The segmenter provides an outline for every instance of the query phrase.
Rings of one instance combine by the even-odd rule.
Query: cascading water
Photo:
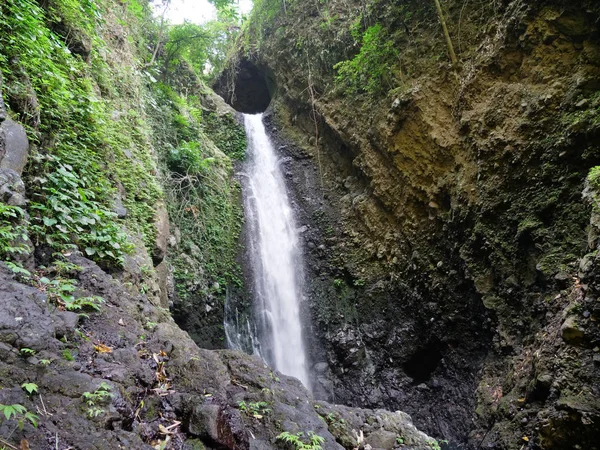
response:
[[[302,260],[294,217],[279,164],[279,160],[262,122],[262,114],[244,116],[249,149],[249,159],[247,167],[247,178],[244,183],[244,204],[247,228],[247,244],[254,286],[254,324],[256,339],[251,336],[247,340],[252,344],[252,350],[281,372],[298,378],[308,388],[309,380],[300,319],[300,301],[302,297]],[[227,324],[229,344],[237,348],[241,333],[249,334],[238,325],[236,333],[231,332],[231,324]],[[250,332],[252,327],[245,323],[242,327]]]

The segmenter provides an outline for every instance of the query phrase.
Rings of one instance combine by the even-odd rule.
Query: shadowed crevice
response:
[[[275,86],[274,79],[269,69],[258,66],[248,59],[239,59],[236,65],[227,67],[221,74],[216,81],[214,87],[215,92],[222,96],[226,102],[239,112],[250,114],[262,113],[266,110],[270,103]]]

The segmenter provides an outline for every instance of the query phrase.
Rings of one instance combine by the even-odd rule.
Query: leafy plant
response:
[[[441,450],[440,441],[441,443],[445,443],[449,442],[445,440],[438,441],[434,439],[429,439],[428,441],[427,439],[427,443],[431,448],[433,450]]]
[[[31,276],[31,272],[24,268],[23,268],[21,264],[15,263],[8,261],[4,262],[11,271],[16,274],[27,278]]]
[[[122,264],[124,252],[130,251],[132,247],[126,240],[126,236],[114,221],[116,214],[108,210],[95,200],[96,195],[88,186],[92,180],[85,175],[78,174],[71,165],[62,163],[58,157],[52,157],[47,175],[40,182],[43,201],[32,203],[31,208],[35,213],[32,219],[32,230],[41,240],[59,250],[71,248],[74,244],[83,249],[88,256],[94,256],[111,262],[116,265]]]
[[[90,310],[99,311],[101,306],[104,301],[102,297],[98,296],[75,297],[73,293],[76,289],[76,280],[58,278],[51,280],[43,276],[39,281],[41,285],[45,287],[50,299],[59,307],[69,311],[78,311],[87,309]]]
[[[17,404],[8,405],[0,404],[0,412],[3,413],[6,420],[16,419],[18,424],[18,428],[22,430],[26,421],[30,422],[33,426],[37,428],[37,420],[40,418],[35,414],[29,412],[23,405]]]
[[[22,208],[5,204],[0,201],[0,258],[9,258],[17,254],[22,254],[29,251],[28,246],[24,243],[27,238],[27,227],[23,222],[25,217],[25,213]]]
[[[30,395],[31,395],[38,392],[38,385],[34,383],[24,383],[20,386]]]
[[[20,351],[19,351],[22,356],[27,356],[25,357],[33,356],[37,353],[36,351],[30,348],[21,348]]]
[[[278,435],[276,439],[287,443],[292,445],[295,450],[322,450],[322,444],[324,443],[325,439],[311,431],[309,431],[305,439],[304,434],[301,432],[294,434],[288,432],[284,432]]]
[[[268,408],[269,404],[263,401],[259,402],[251,402],[247,403],[244,401],[240,401],[238,404],[240,411],[241,411],[253,417],[258,419],[262,419],[264,415],[269,414],[272,409]]]
[[[161,193],[151,170],[155,168],[147,138],[143,134],[146,127],[129,110],[143,111],[143,103],[132,97],[139,87],[126,69],[107,62],[108,48],[95,27],[102,22],[102,10],[113,6],[111,2],[60,0],[43,9],[35,0],[5,0],[0,5],[0,67],[4,76],[4,96],[19,120],[28,126],[28,137],[38,144],[25,174],[29,187],[32,240],[38,244],[44,243],[60,251],[77,246],[94,260],[109,266],[121,265],[124,254],[131,248],[112,209],[116,188],[120,183],[131,195],[125,200],[129,213],[125,221],[143,232],[145,244],[153,243],[152,217],[154,213],[152,207]],[[90,64],[70,49],[72,42],[92,41]],[[127,112],[121,121],[112,119],[114,103],[128,102]],[[62,36],[49,27],[49,23],[62,23],[70,30],[68,36]],[[140,12],[133,8],[127,8],[126,19]],[[99,98],[96,83],[106,98]],[[127,5],[140,4],[134,0],[128,0]],[[134,158],[125,157],[126,152],[130,152]]]
[[[62,352],[63,358],[68,361],[74,361],[74,358],[70,350],[68,349],[64,349]]]
[[[168,166],[171,171],[180,175],[198,175],[206,171],[214,161],[214,158],[203,158],[200,149],[200,143],[193,141],[184,143],[179,147],[170,151],[169,155]]]
[[[70,273],[82,271],[81,267],[68,261],[62,258],[64,257],[60,253],[55,255],[58,257],[54,260],[49,268],[58,274],[58,275],[63,276]]]
[[[346,94],[351,95],[362,93],[367,93],[372,95],[379,94],[391,86],[390,74],[397,56],[397,50],[393,42],[379,23],[368,28],[362,37],[362,43],[360,51],[353,59],[337,63],[334,67],[337,71],[335,82]]]
[[[103,381],[100,385],[93,393],[89,392],[84,392],[82,396],[84,400],[88,407],[87,411],[88,417],[92,418],[100,415],[104,413],[104,410],[100,406],[107,403],[112,397],[111,388],[112,387],[108,384]]]

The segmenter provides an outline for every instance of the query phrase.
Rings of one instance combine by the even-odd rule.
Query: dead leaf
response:
[[[112,353],[113,349],[110,347],[104,344],[100,343],[96,344],[94,346],[95,351],[99,353]]]
[[[121,326],[125,326],[125,324],[122,318],[120,320],[119,318],[118,324]]]
[[[30,450],[30,447],[28,441],[26,439],[22,439],[20,442],[20,450]]]

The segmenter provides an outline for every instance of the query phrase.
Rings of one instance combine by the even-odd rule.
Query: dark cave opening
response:
[[[242,58],[234,66],[226,68],[217,79],[214,86],[215,92],[222,96],[227,103],[239,112],[250,114],[262,113],[267,109],[271,101],[275,86],[274,76],[269,69],[256,64],[248,59]]]
[[[443,357],[442,348],[439,342],[432,342],[413,353],[412,355],[403,365],[404,372],[413,379],[415,383],[422,383],[428,381],[435,370],[438,366]]]

